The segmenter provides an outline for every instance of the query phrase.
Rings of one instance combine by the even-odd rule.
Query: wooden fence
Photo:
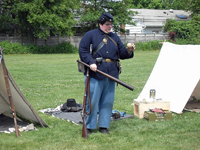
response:
[[[123,43],[127,43],[130,42],[134,43],[139,42],[145,42],[150,41],[157,40],[161,41],[169,38],[167,34],[152,33],[148,34],[140,33],[138,33],[136,34],[122,36],[119,36]],[[46,39],[48,40],[42,39],[37,39],[35,43],[37,45],[44,45],[51,46],[56,45],[60,43],[69,41],[71,44],[77,47],[78,47],[80,42],[82,38],[82,36],[67,36],[63,37],[59,36],[50,36]],[[11,43],[15,42],[19,42],[21,44],[25,44],[23,45],[30,44],[30,40],[29,37],[20,37],[12,35],[0,35],[0,42],[6,40],[11,42]]]

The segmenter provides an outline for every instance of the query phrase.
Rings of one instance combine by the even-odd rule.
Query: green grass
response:
[[[159,122],[148,122],[143,119],[134,118],[111,122],[109,130],[111,134],[109,135],[102,135],[96,130],[87,139],[81,138],[82,125],[76,125],[65,120],[60,119],[38,112],[43,119],[50,127],[48,128],[43,128],[39,126],[36,126],[38,130],[25,132],[20,133],[20,137],[16,138],[15,133],[9,134],[0,133],[0,149],[15,149],[19,150],[23,149],[30,150],[40,149],[44,150],[79,149],[93,149],[103,150],[107,149],[120,150],[127,150],[131,149],[138,150],[186,150],[190,149],[193,150],[200,149],[199,138],[200,140],[200,114],[184,111],[182,115],[174,114],[171,121]],[[75,98],[77,102],[82,103],[84,90],[84,76],[78,72],[76,60],[79,58],[78,54],[45,54],[41,55],[35,54],[28,54],[24,55],[4,55],[6,65],[11,74],[26,97],[35,109],[36,111],[47,108],[54,108],[61,104],[65,103],[68,98]],[[134,91],[129,90],[120,85],[116,89],[116,94],[115,98],[114,109],[129,114],[133,114],[133,99],[137,98],[144,86],[149,76],[159,54],[159,51],[136,51],[133,59],[121,61],[123,67],[123,71],[119,79],[135,87]]]

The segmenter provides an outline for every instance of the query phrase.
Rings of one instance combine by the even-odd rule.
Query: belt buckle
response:
[[[106,59],[106,62],[110,63],[112,61],[110,59]]]

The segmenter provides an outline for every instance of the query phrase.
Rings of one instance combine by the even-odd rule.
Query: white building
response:
[[[133,11],[137,11],[138,13],[137,15],[133,16],[133,21],[137,21],[136,26],[129,25],[125,25],[125,30],[129,32],[126,33],[130,35],[132,34],[137,33],[163,33],[163,26],[167,19],[175,19],[179,21],[186,20],[190,20],[190,13],[183,10],[166,10],[148,9],[130,9]]]

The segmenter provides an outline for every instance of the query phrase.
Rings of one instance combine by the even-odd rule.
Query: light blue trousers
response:
[[[112,80],[106,77],[105,79],[101,80],[100,81],[93,78],[90,78],[90,91],[91,99],[92,111],[90,115],[87,115],[86,120],[86,124],[88,129],[96,129],[97,127],[97,118],[99,113],[98,124],[99,127],[109,128],[110,123],[111,119],[112,112],[114,100],[115,92],[115,82]],[[86,111],[89,112],[89,103],[87,99],[86,107]]]

